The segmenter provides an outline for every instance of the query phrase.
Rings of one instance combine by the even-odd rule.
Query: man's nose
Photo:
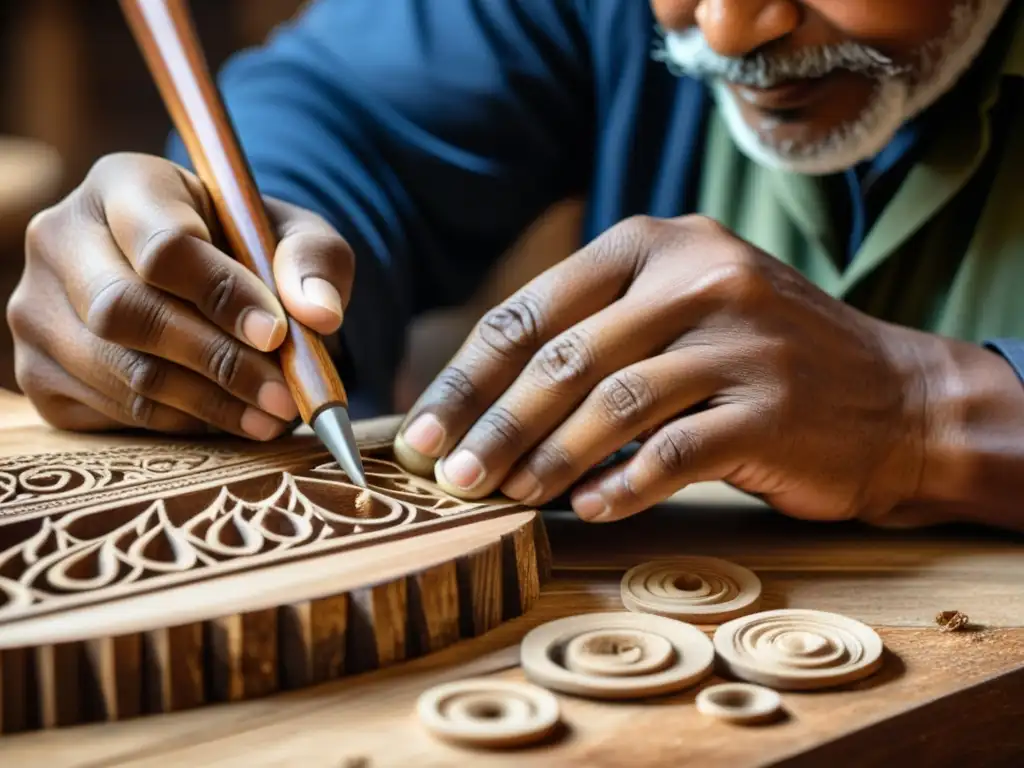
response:
[[[655,11],[662,26],[677,30],[698,26],[709,46],[720,55],[734,57],[744,56],[795,31],[801,23],[801,10],[798,0],[651,0]]]

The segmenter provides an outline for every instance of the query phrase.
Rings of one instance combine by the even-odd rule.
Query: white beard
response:
[[[722,57],[712,51],[697,28],[664,34],[664,48],[656,53],[676,73],[708,79],[722,116],[741,151],[761,165],[796,173],[815,175],[835,173],[873,157],[888,144],[902,125],[937,101],[951,89],[979,55],[1011,0],[962,0],[954,8],[949,32],[918,51],[912,73],[898,72],[883,55],[867,47],[852,44],[783,62],[746,61]],[[801,144],[773,140],[769,124],[761,130],[751,126],[742,115],[736,96],[727,88],[726,81],[733,78],[764,86],[773,82],[773,68],[783,70],[786,77],[817,76],[833,68],[829,63],[830,56],[841,57],[845,54],[853,59],[852,69],[861,62],[877,83],[869,104],[857,118],[833,129],[829,135],[817,142]]]

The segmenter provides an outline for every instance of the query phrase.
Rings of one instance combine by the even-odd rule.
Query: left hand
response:
[[[639,217],[623,222],[533,281],[486,315],[410,412],[398,441],[427,458],[446,457],[436,468],[445,485],[467,498],[480,498],[498,490],[533,507],[549,501],[574,486],[589,469],[636,439],[643,443],[632,457],[574,487],[571,502],[578,516],[597,523],[621,519],[648,508],[693,482],[719,480],[761,497],[781,512],[805,519],[879,518],[915,494],[924,462],[925,386],[917,349],[926,335],[876,320],[823,293],[795,271],[703,216],[664,220]]]

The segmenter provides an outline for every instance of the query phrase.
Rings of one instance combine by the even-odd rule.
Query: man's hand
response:
[[[287,310],[293,317],[325,335],[339,328],[353,275],[353,253],[339,235],[314,214],[268,199],[267,206],[280,238],[274,264],[278,292],[285,308],[257,277],[221,250],[220,238],[208,193],[195,176],[165,160],[139,155],[116,155],[100,160],[80,186],[58,205],[36,216],[27,230],[25,271],[6,313],[15,341],[17,382],[45,419],[59,428],[85,431],[135,427],[170,433],[205,432],[212,428],[261,441],[279,436],[298,413],[275,359],[269,355],[285,339]]]
[[[877,518],[915,494],[923,467],[926,426],[925,388],[915,349],[922,335],[875,320],[826,295],[788,267],[704,217],[671,220],[632,219],[617,226],[567,260],[540,276],[482,319],[464,345],[411,410],[398,445],[439,461],[439,478],[466,497],[481,497],[497,490],[533,506],[547,502],[576,484],[589,469],[637,438],[643,443],[631,458],[580,483],[571,496],[574,509],[584,519],[603,522],[627,517],[655,504],[690,483],[719,479],[760,497],[792,516],[816,519]]]

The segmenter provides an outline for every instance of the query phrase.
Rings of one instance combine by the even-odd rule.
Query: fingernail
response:
[[[438,456],[445,439],[445,431],[443,426],[433,414],[422,414],[403,432],[403,438],[407,446],[423,455],[434,458]]]
[[[572,506],[579,517],[585,520],[594,522],[598,521],[608,513],[609,509],[607,504],[604,498],[601,494],[593,492],[585,492],[575,497],[572,501]]]
[[[340,322],[343,313],[340,295],[334,287],[324,279],[312,277],[302,281],[302,291],[307,301],[328,311],[337,316]]]
[[[528,504],[532,502],[535,497],[539,497],[541,490],[540,484],[536,477],[530,472],[524,470],[513,477],[513,479],[506,483],[502,489],[506,496]]]
[[[244,312],[240,323],[242,334],[251,345],[260,350],[266,352],[274,348],[283,337],[285,329],[285,323],[264,310],[252,308]]]
[[[290,391],[284,383],[276,381],[268,381],[263,384],[258,391],[257,400],[259,407],[264,411],[286,422],[290,422],[298,416],[298,410]]]
[[[277,421],[267,414],[255,408],[247,408],[241,418],[240,425],[243,431],[255,439],[263,441],[271,440],[279,434],[281,427]]]
[[[466,450],[460,450],[450,458],[446,460],[443,466],[444,475],[450,483],[463,490],[470,490],[482,480],[484,475],[484,469],[481,463],[473,454]]]

